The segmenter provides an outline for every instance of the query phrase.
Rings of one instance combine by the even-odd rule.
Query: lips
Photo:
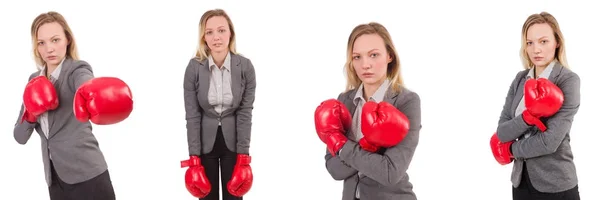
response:
[[[56,56],[47,56],[48,61],[49,60],[53,60],[57,58]]]
[[[539,61],[543,60],[543,57],[536,57],[538,56],[534,57],[534,60]]]
[[[372,76],[375,74],[373,73],[363,73],[362,75],[367,77]]]

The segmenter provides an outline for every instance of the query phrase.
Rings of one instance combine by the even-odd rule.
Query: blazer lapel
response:
[[[208,59],[204,59],[204,60],[200,62],[199,68],[198,71],[199,71],[198,76],[198,88],[199,104],[203,107],[205,112],[209,112],[214,114],[218,114],[213,110],[215,109],[210,109],[208,108],[212,108],[208,100],[208,94],[210,86],[210,78],[211,72],[209,69]]]
[[[231,80],[232,100],[233,104],[232,107],[234,108],[238,107],[241,101],[242,96],[243,92],[241,87],[242,85],[242,81],[241,62],[239,56],[232,53],[231,56],[231,67],[230,65],[231,70],[230,75],[231,73]]]
[[[346,95],[342,95],[343,98],[346,98],[341,100],[349,111],[350,112],[350,116],[354,116],[355,110],[356,110],[356,106],[354,103],[354,96],[356,95],[357,89],[355,89],[353,90],[347,94]]]
[[[557,79],[559,75],[563,69],[563,66],[557,61],[553,67],[552,71],[549,77],[548,78],[549,81],[555,84],[556,84]]]
[[[395,105],[395,101],[396,101],[398,96],[400,93],[393,90],[391,86],[391,85],[389,86],[387,90],[385,95],[383,101],[387,102],[393,105]]]
[[[53,84],[55,89],[57,93],[57,96],[60,100],[60,94],[61,96],[63,90],[69,90],[68,85],[62,84],[66,81],[65,80],[69,78],[67,72],[70,67],[72,63],[72,59],[70,58],[65,58],[64,62],[62,64],[60,72],[59,77]],[[53,136],[56,132],[57,131],[52,128],[54,127],[56,110],[51,110],[53,111],[48,111],[48,129],[49,131],[48,136],[49,138]],[[72,107],[72,105],[61,105],[64,106],[68,106]],[[63,102],[59,102],[60,105]]]

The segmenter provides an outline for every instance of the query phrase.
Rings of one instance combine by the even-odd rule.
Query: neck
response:
[[[46,71],[46,76],[49,77],[54,71],[58,66],[57,65],[53,65],[47,64]]]
[[[377,90],[383,83],[385,79],[382,79],[382,80],[372,84],[363,84],[363,98],[368,101],[369,97],[372,97]]]
[[[222,51],[224,52],[211,52],[211,57],[212,55],[213,60],[215,63],[219,68],[223,65],[228,52],[226,51]]]
[[[535,68],[534,75],[536,79],[547,67],[548,67],[550,63],[549,63],[545,65],[535,66]]]

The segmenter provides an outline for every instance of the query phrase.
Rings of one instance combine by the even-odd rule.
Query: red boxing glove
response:
[[[511,152],[510,149],[511,145],[513,141],[502,143],[498,138],[496,133],[494,133],[491,138],[490,142],[490,146],[495,159],[499,164],[504,165],[511,163],[514,159],[514,157]]]
[[[537,79],[530,79],[526,81],[524,88],[524,94],[526,111],[524,111],[523,116],[525,122],[530,125],[536,125],[542,132],[547,129],[545,125],[541,122],[540,117],[549,117],[555,114],[562,107],[564,100],[564,95],[559,87],[554,84],[547,79],[543,78]]]
[[[347,137],[345,135],[346,131],[350,129],[352,119],[347,108],[339,101],[335,99],[329,99],[324,101],[316,108],[314,116],[315,122],[316,131],[319,137],[327,146],[328,150],[332,156],[336,156],[336,154],[342,147],[347,141]]]
[[[251,157],[246,154],[238,154],[236,164],[234,168],[232,176],[230,180],[227,184],[227,188],[228,192],[234,196],[239,197],[243,196],[251,189],[253,182],[253,175],[252,170],[250,165],[251,161]]]
[[[89,119],[93,124],[104,125],[116,124],[128,118],[133,109],[133,103],[131,91],[127,84],[118,78],[110,77],[101,77],[97,78],[94,78],[81,85],[77,90],[74,100],[74,113],[77,119],[82,122],[87,122]]]
[[[26,120],[31,123],[37,122],[37,117],[46,112],[50,110],[54,110],[58,107],[59,103],[58,97],[55,89],[52,83],[44,76],[37,76],[29,81],[25,88],[23,95],[24,111],[22,118],[21,123]]]
[[[387,148],[392,147],[400,143],[407,135],[410,127],[410,123],[407,117],[394,106],[386,102],[377,103],[370,100],[363,105],[361,119],[361,131],[364,136],[359,143],[363,149],[371,152],[375,152],[381,148]]]
[[[211,189],[211,185],[205,173],[204,167],[202,166],[200,158],[196,156],[190,156],[190,159],[188,160],[181,161],[181,168],[189,167],[185,174],[185,184],[187,189],[191,195],[197,198],[204,198],[210,193]]]

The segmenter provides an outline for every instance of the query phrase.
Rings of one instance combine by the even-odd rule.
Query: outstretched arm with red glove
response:
[[[73,106],[75,116],[79,121],[84,122],[90,121],[95,124],[104,125],[116,124],[124,120],[129,116],[133,109],[133,101],[131,91],[127,84],[118,78],[112,77],[102,77],[94,78],[91,67],[81,60],[76,67],[72,75],[72,87],[76,89]]]

